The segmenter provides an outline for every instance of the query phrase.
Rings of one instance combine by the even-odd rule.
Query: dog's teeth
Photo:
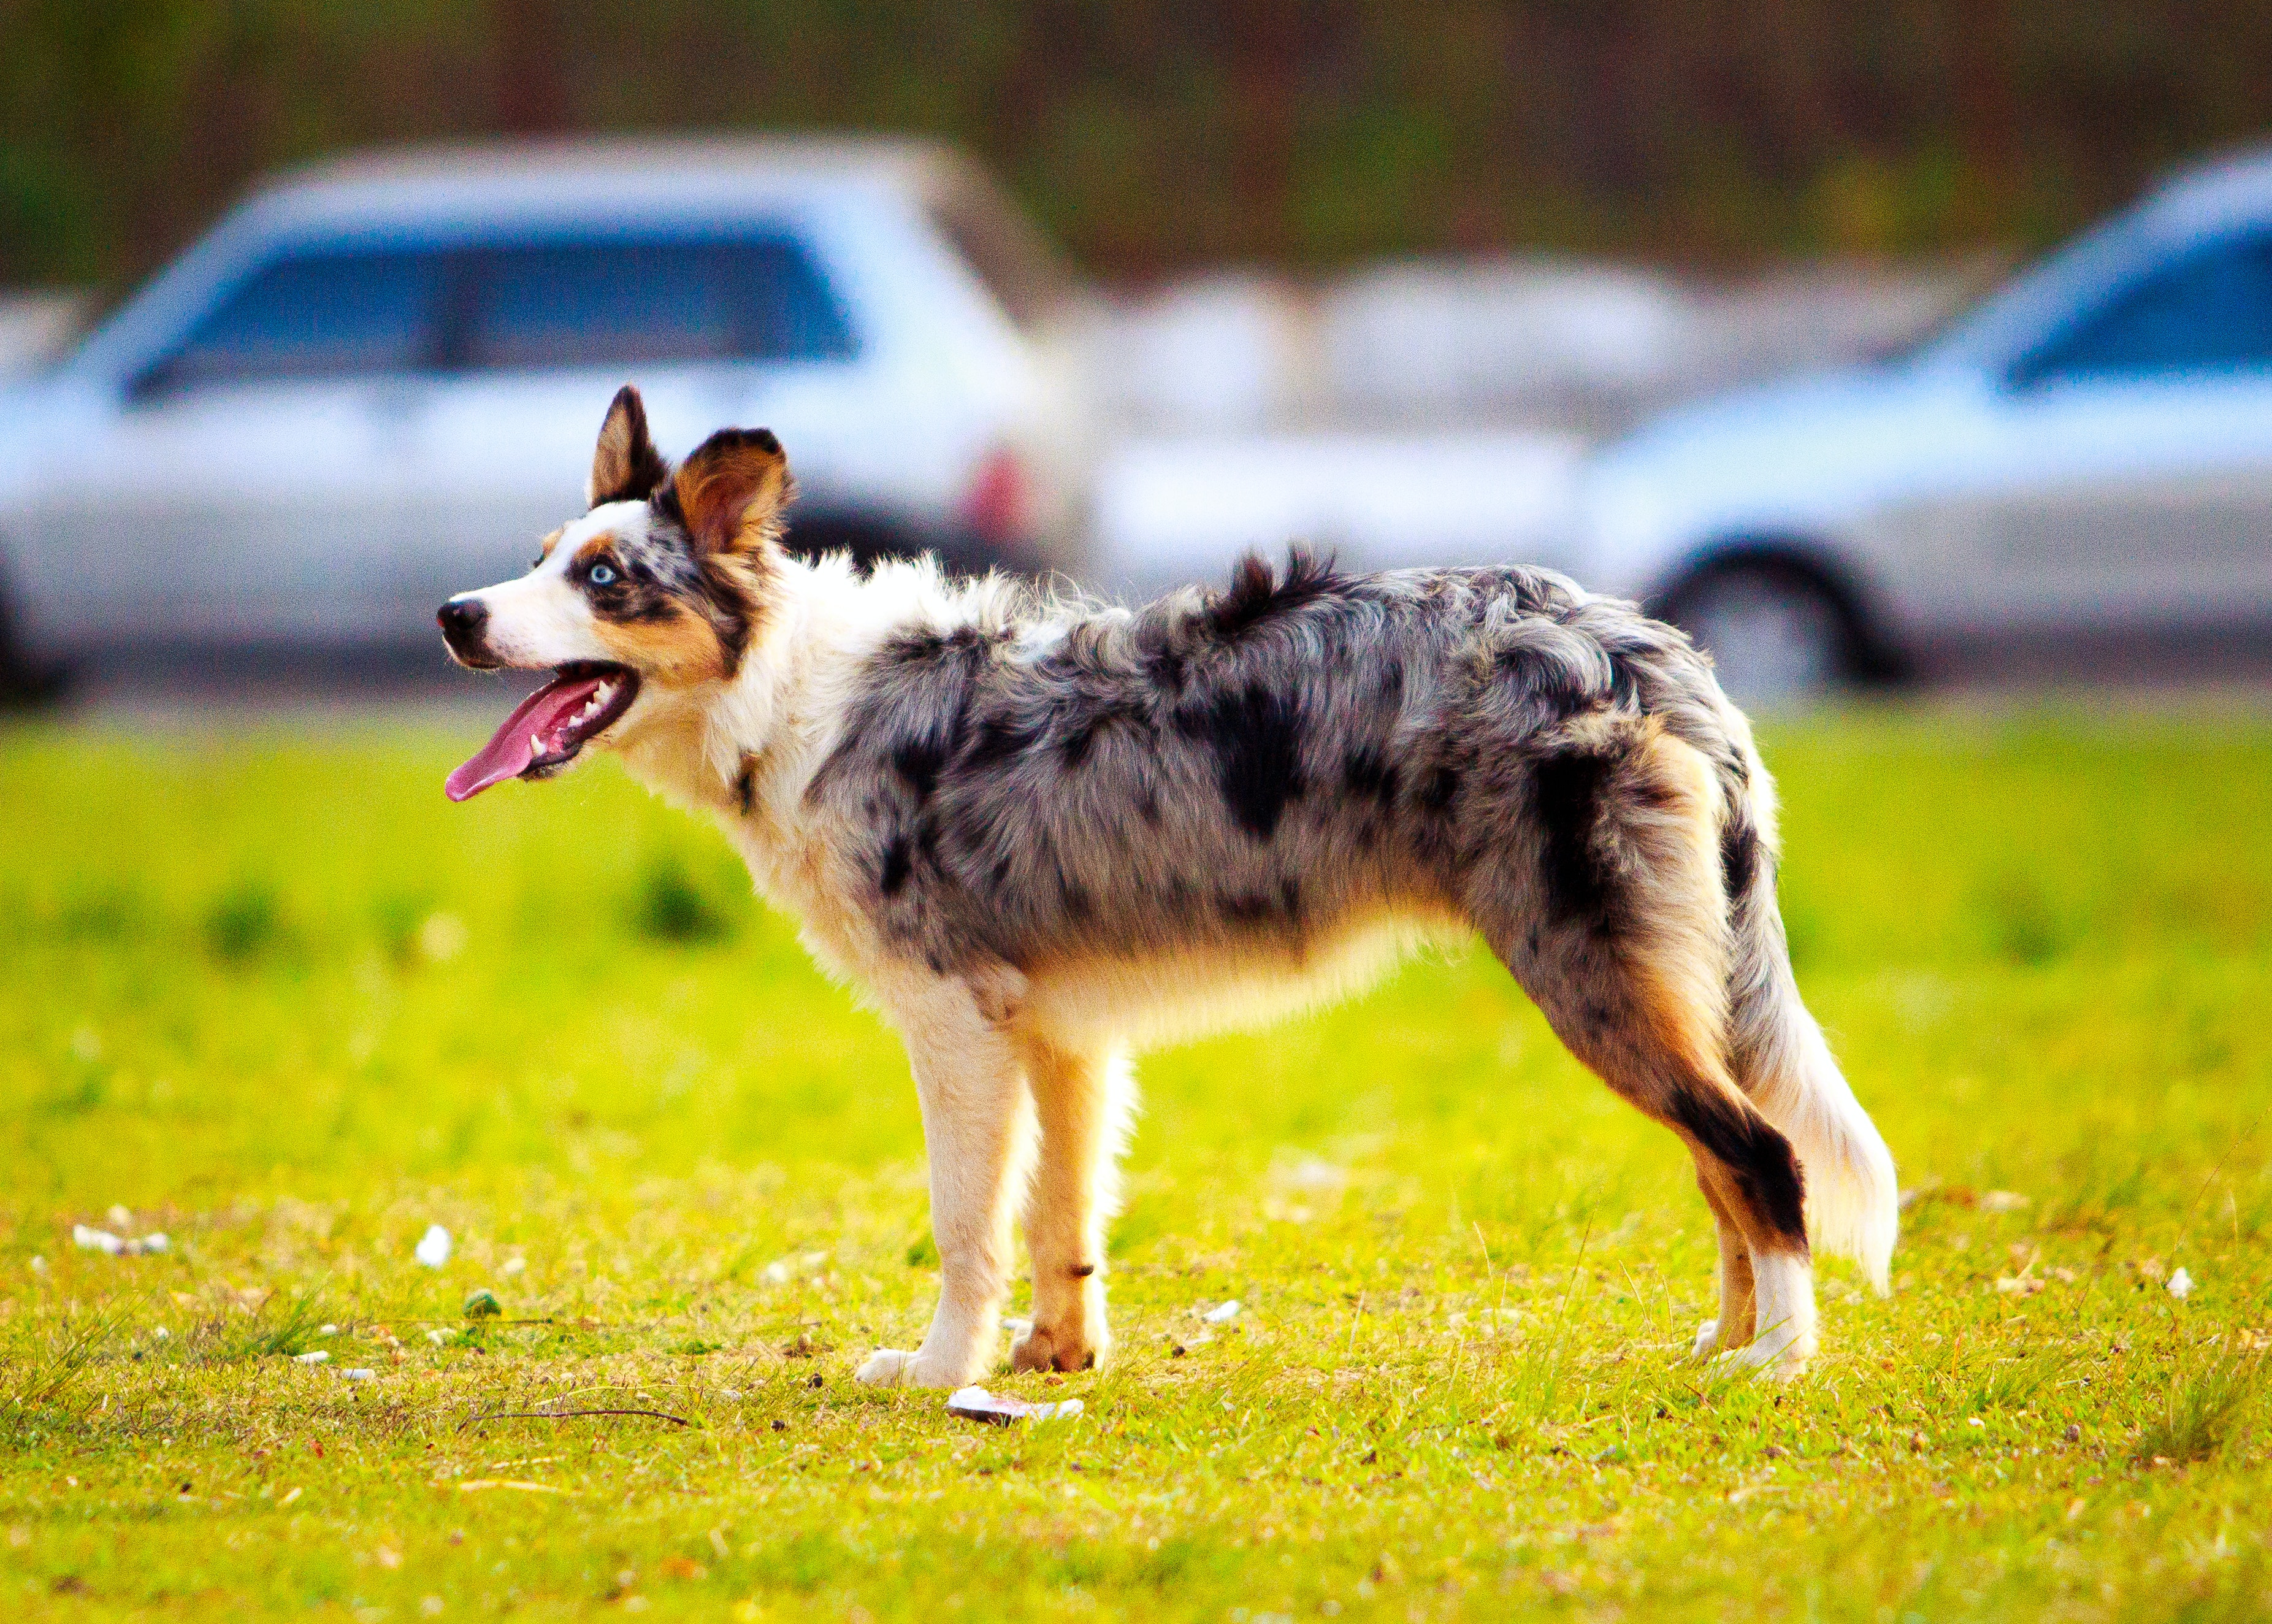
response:
[[[544,748],[541,736],[533,732],[530,737],[532,750],[532,757],[541,757],[544,752]]]

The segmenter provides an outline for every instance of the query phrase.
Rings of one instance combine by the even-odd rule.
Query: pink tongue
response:
[[[483,747],[448,775],[445,791],[454,803],[463,801],[498,783],[519,775],[542,752],[532,742],[532,735],[544,738],[546,750],[554,746],[553,732],[579,711],[603,682],[600,677],[557,677],[519,704]]]

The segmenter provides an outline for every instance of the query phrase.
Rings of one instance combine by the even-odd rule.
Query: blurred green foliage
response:
[[[367,144],[504,132],[811,127],[928,132],[971,146],[1092,270],[1125,279],[1226,258],[1313,266],[1383,251],[1514,247],[1638,253],[1706,266],[1788,252],[1869,255],[2042,244],[2112,206],[2173,161],[2251,138],[2272,115],[2272,8],[2223,0],[2066,5],[2048,0],[1905,0],[1864,9],[1815,0],[1616,0],[1481,5],[1470,0],[1244,0],[1211,7],[1148,0],[910,0],[890,8],[848,0],[666,0],[633,9],[567,0],[0,0],[0,278],[122,283],[162,261],[254,176],[278,165]]]

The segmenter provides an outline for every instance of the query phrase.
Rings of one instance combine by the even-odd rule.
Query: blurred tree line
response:
[[[1222,258],[1314,266],[1382,251],[1516,246],[1634,254],[1706,266],[1791,252],[1871,255],[2041,243],[2126,198],[2171,161],[2249,138],[2272,121],[2272,6],[2252,0],[1539,0],[1491,5],[1474,0],[656,0],[635,7],[592,0],[0,0],[0,280],[117,282],[158,263],[262,170],[350,146],[499,132],[808,127],[934,132],[975,147],[1090,269],[1127,279]]]

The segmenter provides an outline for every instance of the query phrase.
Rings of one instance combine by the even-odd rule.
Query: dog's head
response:
[[[617,394],[602,428],[587,490],[588,513],[545,538],[542,554],[526,576],[450,599],[437,615],[452,657],[472,669],[551,669],[554,677],[513,712],[486,746],[449,776],[447,794],[460,801],[509,778],[544,778],[567,767],[587,745],[632,728],[641,700],[721,683],[733,677],[766,616],[772,584],[779,578],[781,514],[793,493],[785,455],[767,430],[720,430],[673,471],[653,445],[639,394],[628,385]]]

